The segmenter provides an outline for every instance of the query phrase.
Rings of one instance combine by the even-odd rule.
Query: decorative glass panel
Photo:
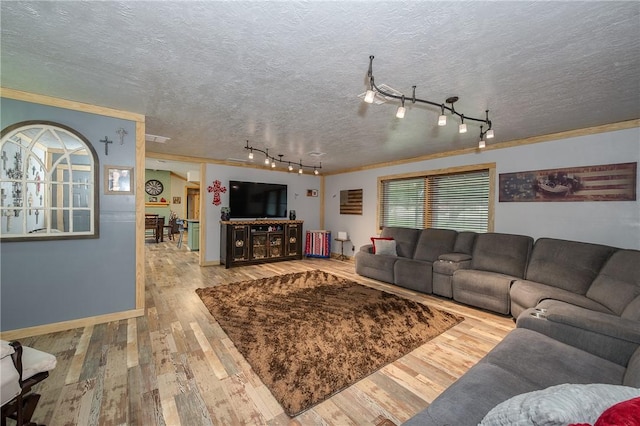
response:
[[[96,186],[98,169],[97,157],[90,143],[76,131],[63,125],[46,122],[24,122],[9,127],[3,131],[0,143],[0,216],[2,220],[0,227],[0,236],[4,241],[53,238],[95,238],[98,233]]]

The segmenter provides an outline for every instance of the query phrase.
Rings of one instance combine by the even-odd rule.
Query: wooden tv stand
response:
[[[303,243],[302,234],[303,221],[293,220],[270,220],[241,221],[220,221],[221,228],[220,249],[220,263],[224,264],[226,268],[236,266],[297,259],[302,259],[302,247]]]

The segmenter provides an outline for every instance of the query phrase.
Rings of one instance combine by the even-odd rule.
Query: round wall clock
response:
[[[156,196],[162,193],[164,188],[163,189],[163,185],[159,180],[153,179],[149,179],[145,184],[145,190],[147,194],[154,196]]]

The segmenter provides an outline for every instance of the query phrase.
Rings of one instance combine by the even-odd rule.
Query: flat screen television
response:
[[[287,218],[287,185],[281,184],[249,182],[229,180],[230,194],[229,193],[230,204],[230,218]]]

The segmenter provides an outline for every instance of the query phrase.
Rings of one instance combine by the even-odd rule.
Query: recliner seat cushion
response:
[[[394,265],[394,283],[399,286],[428,294],[431,294],[433,290],[432,279],[432,263],[427,261],[399,258]]]
[[[579,294],[585,294],[607,260],[616,249],[608,246],[573,241],[569,241],[549,238],[540,238],[535,243],[527,269],[526,280],[542,283]]]
[[[483,271],[468,269],[462,269],[454,272],[452,286],[453,299],[462,303],[504,314],[508,314],[510,310],[510,300],[509,291],[511,283],[515,278],[511,276],[492,272]]]
[[[379,255],[371,253],[367,253],[363,251],[359,251],[355,256],[355,265],[356,273],[363,276],[389,283],[393,283],[394,279],[393,275],[395,271],[393,267],[398,258],[397,256]]]

